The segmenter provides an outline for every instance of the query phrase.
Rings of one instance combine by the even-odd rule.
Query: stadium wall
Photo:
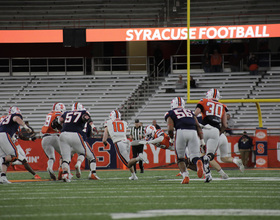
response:
[[[109,138],[109,145],[104,147],[101,139],[91,139],[90,143],[93,148],[95,155],[97,158],[97,169],[126,169],[120,161],[116,153],[115,148],[113,143]],[[177,168],[175,152],[158,148],[152,145],[147,145],[144,150],[144,153],[146,153],[150,162],[149,164],[145,164],[145,168],[149,168],[153,169],[160,168]],[[35,170],[41,170],[43,171],[47,169],[47,157],[44,152],[41,146],[41,139],[37,139],[36,141],[19,141],[20,145],[26,153],[27,159],[31,166]],[[268,168],[273,168],[280,167],[280,136],[268,136],[267,148],[268,162]],[[241,136],[228,136],[229,145],[228,146],[228,150],[232,157],[240,157],[238,150],[238,141]],[[223,168],[235,168],[236,166],[231,163],[223,163],[220,159],[219,152],[218,150],[216,160],[220,163]],[[250,160],[248,165],[253,168],[255,165],[255,150],[251,155]],[[74,166],[76,162],[77,156],[75,154],[69,167],[74,170]],[[54,166],[54,170],[58,169],[59,156],[56,152],[56,160]],[[16,165],[16,170],[20,171],[25,170],[22,165]],[[82,169],[88,169],[88,164],[85,160],[82,165]],[[9,166],[9,170],[12,171],[13,167]],[[254,140],[255,142],[255,137],[252,137]]]

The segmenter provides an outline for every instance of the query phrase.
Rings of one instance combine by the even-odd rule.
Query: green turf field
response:
[[[128,181],[129,172],[121,170],[109,171],[97,171],[101,181],[87,180],[88,171],[83,171],[81,180],[74,177],[72,183],[66,183],[59,181],[25,182],[0,185],[0,219],[41,219],[103,219],[159,219],[163,220],[170,219],[205,219],[209,220],[220,219],[255,219],[280,219],[280,170],[265,170],[251,169],[242,174],[237,170],[226,170],[231,179],[221,180],[216,171],[212,171],[214,180],[208,184],[197,178],[195,172],[190,171],[190,182],[187,186],[180,184],[181,177],[176,177],[177,170],[145,170],[144,174],[137,173],[139,181]],[[11,172],[7,174],[9,180],[31,179],[32,175],[26,172]],[[43,179],[49,179],[48,173],[44,172],[38,172]]]

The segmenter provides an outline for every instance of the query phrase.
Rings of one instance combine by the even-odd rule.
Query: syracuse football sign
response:
[[[176,40],[187,40],[188,36],[188,28],[184,27],[168,27],[164,28],[148,28],[126,29],[86,29],[86,42],[109,42],[132,41],[153,41]],[[247,25],[225,26],[190,27],[189,32],[190,40],[219,39],[229,39],[252,38],[265,38],[280,37],[280,24],[269,24],[265,25]],[[63,43],[63,30],[0,30],[0,43]]]

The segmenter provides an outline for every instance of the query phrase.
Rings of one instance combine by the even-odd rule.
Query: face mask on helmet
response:
[[[14,106],[13,106],[9,108],[9,114],[17,114],[15,113],[20,114],[21,114],[21,112],[19,108]]]
[[[147,141],[152,140],[150,139],[154,138],[155,132],[156,132],[156,128],[152,125],[150,125],[146,127],[145,130],[145,137]]]
[[[56,103],[53,105],[53,109],[54,111],[58,111],[62,112],[66,111],[65,105],[62,103]]]
[[[184,108],[185,106],[185,102],[183,98],[179,97],[176,97],[172,100],[171,105],[171,109],[178,108]]]
[[[209,99],[214,99],[219,100],[221,98],[220,93],[217,89],[213,89],[213,88],[209,90],[206,94],[206,98]]]
[[[84,106],[80,103],[77,102],[73,104],[72,107],[72,111],[79,111],[86,110]]]
[[[118,118],[119,119],[121,119],[121,113],[119,111],[115,110],[114,110],[110,113],[109,118],[112,120],[114,120]]]

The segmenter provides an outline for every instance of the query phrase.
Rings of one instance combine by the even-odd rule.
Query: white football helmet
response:
[[[109,117],[111,120],[120,119],[121,119],[121,114],[118,110],[114,110],[110,113]]]
[[[15,113],[20,114],[21,114],[21,112],[19,108],[14,106],[11,106],[9,109],[8,113],[11,114],[17,114]]]
[[[212,89],[209,90],[206,94],[206,98],[209,99],[214,99],[219,100],[221,98],[220,93],[217,89],[212,88]]]
[[[183,98],[179,97],[176,97],[172,100],[171,105],[171,109],[178,108],[184,108],[185,106],[185,102]]]
[[[53,111],[58,111],[62,112],[62,113],[66,111],[65,105],[62,103],[56,102],[58,103],[54,103],[53,107]]]
[[[147,141],[148,141],[153,138],[154,138],[154,137],[156,130],[155,126],[151,125],[148,125],[145,129],[145,136]]]
[[[73,104],[72,107],[72,111],[78,111],[87,110],[85,108],[81,103],[77,102]]]

